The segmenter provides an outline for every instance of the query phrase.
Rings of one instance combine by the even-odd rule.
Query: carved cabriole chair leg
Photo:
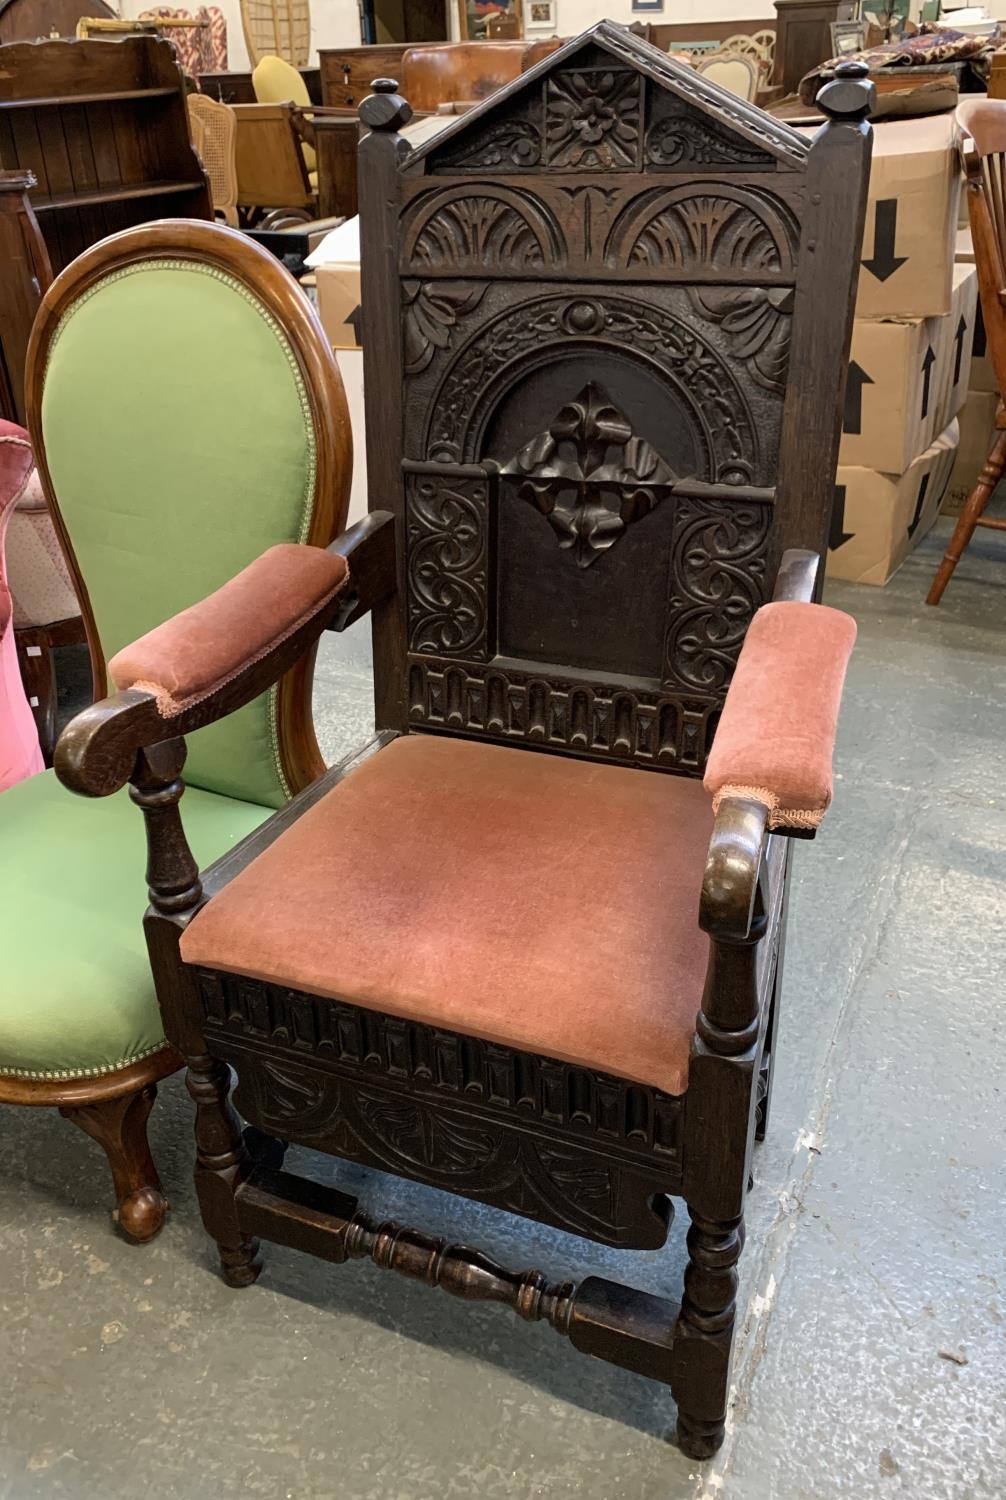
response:
[[[90,1104],[60,1107],[60,1114],[83,1130],[105,1150],[112,1173],[117,1204],[112,1216],[126,1237],[140,1244],[153,1239],[161,1229],[168,1208],[149,1149],[146,1126],[156,1095],[156,1085],[150,1084],[135,1093]]]

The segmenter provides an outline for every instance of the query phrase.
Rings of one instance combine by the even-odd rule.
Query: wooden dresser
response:
[[[369,94],[374,80],[383,77],[390,77],[400,81],[401,61],[404,52],[417,44],[411,42],[391,44],[322,49],[319,54],[322,102],[327,107],[345,108],[355,112],[361,100]]]
[[[29,196],[56,273],[94,242],[116,231],[150,220],[178,216],[212,218],[206,177],[190,142],[182,78],[171,42],[145,35],[116,41],[95,40],[18,43],[0,47],[0,76],[5,81],[0,101],[0,169],[31,172],[38,181]]]
[[[774,82],[782,86],[786,93],[795,93],[804,75],[834,55],[830,31],[830,23],[855,20],[857,7],[856,0],[774,0],[778,16]]]

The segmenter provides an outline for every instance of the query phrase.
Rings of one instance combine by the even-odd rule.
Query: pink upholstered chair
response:
[[[44,769],[37,731],[21,680],[13,627],[13,604],[7,584],[4,551],[5,531],[13,509],[35,471],[28,434],[14,423],[0,422],[0,791]]]

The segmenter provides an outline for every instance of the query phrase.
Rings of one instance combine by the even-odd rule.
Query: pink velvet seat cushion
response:
[[[109,663],[110,674],[118,689],[142,688],[155,694],[162,715],[174,716],[208,696],[291,635],[326,601],[335,598],[348,581],[348,567],[344,558],[316,547],[286,543],[275,545],[210,596],[178,614],[121,650]]]
[[[686,1088],[689,1051],[703,987],[709,942],[696,923],[712,820],[708,797],[697,780],[458,740],[415,735],[397,739],[354,770],[203,908],[181,939],[186,962],[250,976],[621,1076],[676,1094]]]
[[[704,783],[716,806],[726,796],[746,796],[767,805],[770,827],[814,828],[820,823],[832,797],[832,762],[840,703],[847,665],[856,637],[856,623],[843,612],[816,604],[789,601],[767,604],[756,613],[748,630],[707,762]]]

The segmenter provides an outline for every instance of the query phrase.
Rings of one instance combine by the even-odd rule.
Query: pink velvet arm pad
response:
[[[124,648],[109,662],[109,672],[118,689],[139,688],[154,694],[162,716],[174,717],[212,694],[296,632],[318,609],[342,591],[349,576],[346,559],[318,548],[294,544],[275,545],[217,591]]]
[[[817,828],[832,797],[832,758],[843,682],[856,634],[856,623],[845,613],[820,605],[796,602],[775,602],[760,608],[751,622],[728,693],[705,772],[704,786],[713,796],[714,809],[727,796],[745,797],[765,804],[769,810],[769,827]]]

